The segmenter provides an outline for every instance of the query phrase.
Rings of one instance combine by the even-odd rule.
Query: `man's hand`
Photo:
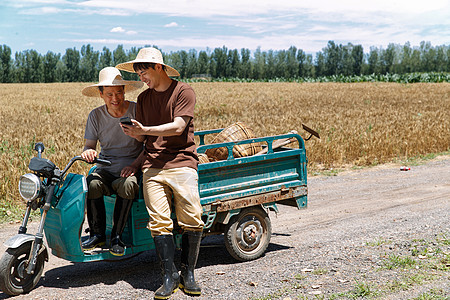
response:
[[[85,160],[90,163],[92,163],[97,156],[97,151],[93,149],[86,149],[81,155],[81,157]]]
[[[144,130],[144,126],[139,122],[134,119],[131,119],[133,125],[120,124],[124,133],[129,136],[138,140],[139,141],[143,141],[145,132]]]
[[[124,167],[121,172],[120,176],[123,177],[127,177],[132,176],[136,174],[138,170],[135,168],[131,166],[126,166],[128,167]]]

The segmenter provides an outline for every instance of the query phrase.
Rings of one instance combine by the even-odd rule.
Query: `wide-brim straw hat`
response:
[[[82,90],[82,94],[89,97],[100,97],[99,88],[97,87],[102,86],[106,87],[109,86],[124,86],[125,93],[133,91],[142,88],[144,84],[140,81],[131,81],[123,80],[120,72],[117,68],[113,67],[107,67],[102,69],[99,73],[99,83],[97,84],[91,85],[87,87]]]
[[[145,48],[140,49],[135,59],[127,62],[116,65],[116,69],[122,70],[133,73],[136,73],[133,68],[133,63],[155,63],[160,64],[166,66],[166,72],[168,76],[180,76],[179,72],[171,66],[164,64],[162,53],[157,49],[153,47]]]

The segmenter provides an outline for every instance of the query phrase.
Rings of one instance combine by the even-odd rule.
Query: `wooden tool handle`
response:
[[[274,141],[272,145],[272,149],[275,149],[286,145],[290,143],[295,141],[297,139],[294,137],[289,137],[291,138],[287,138],[276,140]],[[268,147],[265,148],[254,155],[257,155],[264,154],[268,152]],[[293,133],[291,134],[295,134],[299,133],[295,130],[291,130],[293,131],[288,132],[288,134]]]

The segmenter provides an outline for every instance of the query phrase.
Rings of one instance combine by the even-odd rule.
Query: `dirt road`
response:
[[[387,299],[410,299],[425,295],[436,296],[428,299],[446,299],[450,294],[450,155],[419,166],[412,166],[410,171],[400,171],[399,165],[386,165],[364,170],[352,171],[329,177],[311,177],[308,182],[308,208],[300,211],[293,208],[280,206],[280,214],[271,213],[273,235],[266,255],[255,261],[242,263],[234,261],[226,251],[221,237],[209,237],[203,240],[196,275],[203,289],[203,296],[197,299],[337,299],[364,297]],[[26,295],[15,297],[11,299],[150,299],[160,284],[158,264],[154,252],[150,251],[130,259],[118,262],[71,263],[52,256],[45,267],[44,275],[35,290]],[[0,243],[16,232],[18,225],[2,225],[0,231]],[[171,299],[190,299],[179,290]],[[0,299],[8,298],[5,294],[0,293]],[[32,228],[36,228],[37,223],[32,223]]]

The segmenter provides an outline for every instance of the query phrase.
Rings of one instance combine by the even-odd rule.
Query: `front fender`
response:
[[[28,242],[33,242],[35,238],[35,236],[31,234],[25,234],[27,233],[23,234],[18,234],[8,239],[4,244],[6,247],[15,249],[24,244]],[[47,249],[43,243],[41,246],[41,251],[40,249],[39,254],[43,253],[45,261],[48,261],[48,253]]]
[[[3,245],[9,248],[17,248],[21,245],[27,242],[32,241],[30,242],[34,241],[35,237],[34,235],[30,234],[18,234],[8,239]]]

